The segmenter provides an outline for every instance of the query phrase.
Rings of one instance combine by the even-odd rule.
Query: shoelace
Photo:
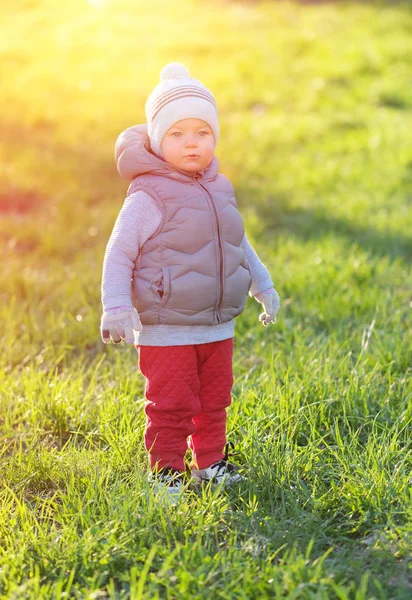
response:
[[[172,486],[177,483],[178,484],[183,484],[183,472],[172,468],[164,468],[159,470],[155,476],[164,482]]]
[[[229,458],[229,448],[234,449],[234,445],[232,441],[228,441],[225,445],[224,458],[211,465],[210,469],[211,468],[217,468],[217,476],[220,472],[223,468],[230,473],[230,472],[238,470],[236,466],[228,462]]]

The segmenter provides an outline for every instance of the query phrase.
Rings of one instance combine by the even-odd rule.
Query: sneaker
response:
[[[149,475],[149,482],[154,484],[153,489],[157,495],[165,495],[172,503],[176,502],[181,495],[184,487],[184,472],[171,468],[163,468],[156,472],[152,471]]]
[[[244,480],[245,478],[239,474],[239,467],[229,462],[228,463],[229,450],[229,446],[233,446],[232,442],[228,442],[225,447],[225,454],[224,458],[204,469],[192,469],[192,479],[197,483],[202,483],[206,484],[210,482],[218,485],[223,484],[224,486]]]

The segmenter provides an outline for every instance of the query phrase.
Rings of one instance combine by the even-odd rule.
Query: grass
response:
[[[0,597],[9,599],[276,598],[331,600],[408,599],[411,595],[412,492],[411,407],[412,107],[410,76],[412,61],[412,4],[408,2],[150,2],[75,1],[63,5],[47,0],[0,3],[0,77],[3,85],[0,94],[0,234],[2,250],[0,392]],[[113,144],[120,130],[144,120],[144,102],[165,62],[181,61],[216,94],[222,134],[217,153],[223,170],[234,182],[249,238],[270,270],[283,302],[277,326],[265,329],[258,323],[259,305],[251,299],[238,321],[234,363],[236,378],[227,427],[249,479],[237,489],[193,494],[173,509],[154,499],[146,479],[147,461],[142,443],[144,386],[133,347],[105,347],[99,339],[101,267],[105,245],[127,189],[113,168]]]

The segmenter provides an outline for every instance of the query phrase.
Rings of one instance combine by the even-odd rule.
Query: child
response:
[[[218,170],[218,162],[214,154],[219,135],[217,111],[214,96],[179,63],[171,63],[161,71],[160,82],[146,102],[147,124],[131,127],[121,134],[116,142],[115,156],[119,173],[131,182],[126,199],[118,217],[106,250],[103,269],[101,334],[104,342],[134,343],[139,355],[139,367],[146,380],[146,417],[145,446],[149,454],[153,479],[170,494],[176,494],[182,487],[188,438],[193,457],[192,476],[195,480],[229,483],[240,478],[236,466],[228,462],[226,438],[226,409],[231,402],[234,319],[243,311],[248,293],[264,306],[260,319],[265,326],[276,320],[279,298],[266,267],[262,264],[246,238],[242,219],[237,209],[232,185]]]

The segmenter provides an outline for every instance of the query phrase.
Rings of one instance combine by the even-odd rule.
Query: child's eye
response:
[[[170,135],[172,135],[172,137],[178,137],[182,134],[179,132],[174,132]]]
[[[209,132],[205,130],[203,130],[199,132],[199,135],[202,136],[208,135]]]

